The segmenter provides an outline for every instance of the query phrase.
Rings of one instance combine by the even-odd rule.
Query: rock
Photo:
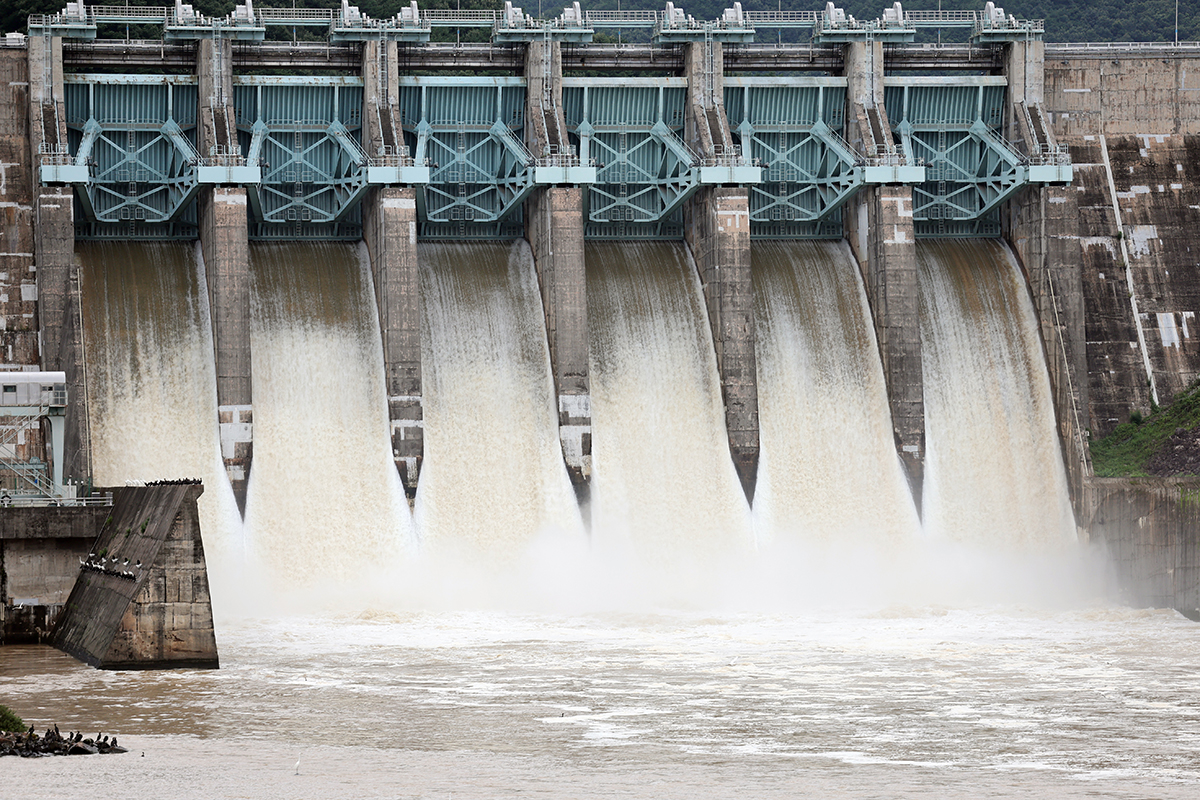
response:
[[[67,755],[89,755],[96,754],[100,751],[95,746],[81,742],[77,742],[67,751]]]

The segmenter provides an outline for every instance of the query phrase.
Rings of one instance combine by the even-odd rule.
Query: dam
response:
[[[395,3],[377,20],[353,8],[269,8],[242,1],[227,17],[189,9],[69,5],[0,43],[0,416],[0,451],[0,605],[5,611],[0,700],[30,725],[119,735],[126,758],[4,761],[25,793],[131,799],[295,796],[669,798],[1129,796],[1192,799],[1200,782],[1195,697],[1197,478],[1096,478],[1087,443],[1178,395],[1195,380],[1200,44],[1051,44],[1042,26],[987,5],[938,13],[892,6],[861,20],[820,4],[694,20],[674,4],[652,11],[448,11]],[[6,638],[17,620],[57,627],[56,649]],[[457,27],[489,42],[432,42]],[[127,664],[210,669],[101,671]]]
[[[6,246],[0,257],[0,367],[63,372],[71,397],[54,465],[73,486],[119,486],[127,481],[196,476],[208,487],[198,501],[211,552],[257,565],[296,588],[413,551],[505,564],[551,537],[659,566],[741,559],[770,543],[883,546],[926,538],[1035,551],[1096,540],[1113,555],[1129,603],[1200,609],[1188,480],[1114,483],[1093,477],[1087,440],[1169,401],[1199,375],[1193,246],[1200,51],[1188,44],[1131,47],[1047,44],[1042,21],[1017,19],[989,2],[982,11],[906,11],[899,3],[861,21],[831,4],[819,11],[744,12],[736,3],[718,20],[697,20],[670,3],[664,12],[564,10],[538,19],[509,4],[499,11],[427,11],[414,2],[379,20],[344,2],[332,10],[239,6],[227,17],[207,17],[179,1],[173,8],[68,5],[0,46],[0,168]],[[487,28],[490,43],[431,42],[433,28]],[[954,29],[965,44],[921,44],[919,32]],[[323,40],[278,42],[269,31],[305,27]],[[634,44],[594,43],[597,31],[636,31]],[[115,25],[155,31],[156,40],[110,38]],[[35,431],[12,451],[19,460],[46,448]],[[784,28],[809,37],[801,44],[769,43]]]

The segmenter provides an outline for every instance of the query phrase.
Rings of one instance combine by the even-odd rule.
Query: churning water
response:
[[[754,243],[762,452],[756,508],[748,508],[729,458],[711,336],[695,268],[680,245],[589,243],[587,255],[595,459],[590,535],[585,535],[559,455],[542,314],[532,264],[524,244],[422,244],[426,458],[414,524],[390,459],[379,341],[368,274],[356,249],[338,245],[253,246],[255,451],[244,534],[263,589],[280,584],[322,597],[325,611],[269,617],[260,604],[218,611],[219,671],[99,673],[47,648],[0,648],[0,699],[32,723],[119,734],[130,755],[5,762],[23,796],[61,794],[124,799],[271,797],[455,798],[1186,797],[1200,784],[1200,715],[1195,626],[1175,614],[1108,607],[1088,559],[1054,550],[1071,532],[1045,374],[1028,299],[1009,253],[994,243],[923,243],[919,246],[928,443],[925,525],[918,524],[891,442],[884,385],[863,290],[844,244]],[[168,245],[82,245],[97,476],[108,482],[178,473],[205,478],[205,539],[234,504],[218,463],[211,350],[200,268],[191,250]],[[491,572],[510,569],[526,550],[540,554],[516,569],[515,603],[471,591]],[[474,563],[446,565],[428,554],[474,552]],[[232,569],[226,558],[209,559],[217,582]]]

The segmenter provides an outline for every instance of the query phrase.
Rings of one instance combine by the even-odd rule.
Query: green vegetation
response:
[[[6,706],[0,704],[0,732],[25,732],[27,728],[23,721]]]
[[[1171,41],[1175,38],[1175,0],[1006,0],[997,4],[1016,17],[1045,19],[1047,42]],[[29,14],[54,13],[64,8],[67,0],[6,0],[0,13],[0,31],[24,31]],[[746,11],[784,10],[824,10],[824,0],[741,0]],[[1179,3],[1179,40],[1200,40],[1200,4],[1185,0]],[[680,0],[675,4],[697,19],[716,19],[734,0]],[[421,9],[502,9],[503,0],[417,0]],[[891,2],[884,0],[834,0],[849,14],[861,19],[876,19]],[[393,17],[408,0],[357,0],[356,4],[362,12],[376,18]],[[517,4],[528,14],[545,17],[557,16],[568,0],[522,0]],[[341,0],[257,0],[256,6],[295,6],[305,8],[339,8]],[[217,16],[228,14],[235,4],[234,0],[192,0],[191,4],[200,13]],[[808,40],[808,31],[788,30],[780,31],[761,31],[757,38],[762,43],[780,36],[784,41]],[[315,39],[323,35],[315,29],[272,29],[271,38]],[[663,10],[665,0],[619,0],[621,10]],[[981,10],[983,0],[944,0],[941,5],[945,10]],[[618,0],[580,0],[584,10],[616,10]],[[462,41],[487,41],[491,31],[470,27],[459,32]],[[909,10],[937,10],[939,0],[909,0],[902,5]],[[127,0],[130,6],[171,6],[174,0]],[[129,33],[134,38],[157,38],[158,32],[139,30],[151,26],[135,26]],[[434,40],[454,41],[456,33],[453,29],[435,29]],[[943,31],[943,41],[953,41],[966,35],[960,30]],[[644,33],[635,29],[622,32],[626,39],[643,39]],[[937,32],[923,31],[917,37],[924,42],[937,40]]]
[[[1169,406],[1154,411],[1144,418],[1138,411],[1131,412],[1131,421],[1121,425],[1103,439],[1092,441],[1090,447],[1095,475],[1102,477],[1148,476],[1147,463],[1179,429],[1191,430],[1200,427],[1200,380],[1177,396]]]

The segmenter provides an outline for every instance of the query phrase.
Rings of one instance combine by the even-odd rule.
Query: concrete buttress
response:
[[[222,457],[240,510],[244,513],[246,492],[252,461],[253,422],[250,335],[250,292],[247,190],[243,187],[202,187],[199,197],[200,237],[208,291],[216,370],[219,423]],[[196,62],[199,81],[200,119],[198,130],[200,152],[207,156],[238,152],[233,107],[231,42],[223,39],[200,40]]]
[[[748,501],[753,502],[759,458],[759,435],[753,286],[751,277],[749,201],[745,187],[716,186],[700,188],[685,205],[685,235],[701,280],[714,344],[732,460]],[[688,112],[685,116],[685,128],[688,144],[703,158],[711,158],[733,147],[723,101],[723,57],[720,43],[708,41],[684,44],[684,62],[688,85]]]
[[[921,510],[924,473],[925,433],[918,277],[911,187],[899,185],[867,186],[847,208],[847,231],[866,286],[886,382],[896,448],[907,475],[917,510]],[[849,116],[847,130],[851,143],[861,152],[870,154],[891,142],[891,132],[883,97],[883,48],[880,42],[857,42],[846,45],[845,68],[848,81]]]
[[[393,458],[408,496],[412,498],[416,492],[423,455],[423,423],[420,300],[417,246],[417,190],[411,187],[376,187],[368,192],[362,204],[363,236],[369,257],[381,336]],[[363,93],[363,147],[370,158],[407,154],[396,111],[399,95],[397,48],[396,42],[365,42],[362,61]]]
[[[557,402],[560,442],[568,472],[581,504],[588,500],[591,471],[591,418],[589,384],[589,341],[584,248],[583,191],[580,187],[553,186],[535,189],[525,207],[526,232],[535,260],[543,306]],[[561,46],[558,42],[533,42],[526,51],[527,105],[527,145],[537,158],[568,151],[562,107]]]
[[[412,188],[382,187],[369,191],[363,205],[363,234],[369,255],[381,332],[393,456],[407,494],[411,497],[416,490],[423,453],[422,373],[417,234],[416,190]]]

